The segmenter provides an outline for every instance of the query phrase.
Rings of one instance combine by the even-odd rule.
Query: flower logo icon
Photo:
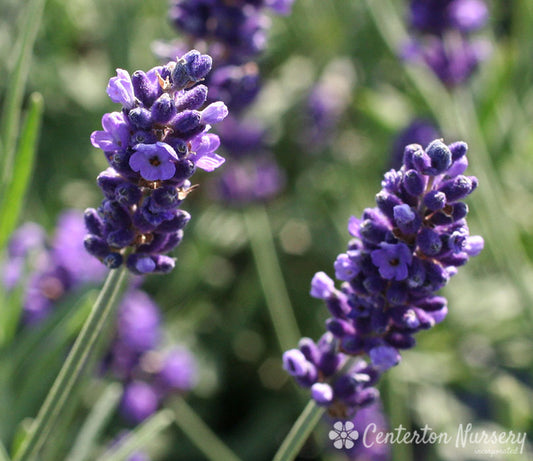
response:
[[[333,430],[330,431],[328,435],[329,439],[333,441],[333,446],[338,449],[344,448],[349,449],[353,448],[354,442],[359,438],[359,434],[357,430],[354,430],[354,425],[352,421],[347,421],[343,423],[342,421],[337,421],[333,426]]]

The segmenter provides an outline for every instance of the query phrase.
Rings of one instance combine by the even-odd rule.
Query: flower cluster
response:
[[[172,22],[178,29],[198,39],[217,43],[231,53],[234,60],[242,61],[263,51],[266,45],[266,31],[269,25],[268,17],[263,14],[262,9],[267,6],[279,14],[288,14],[293,0],[238,0],[234,1],[224,0],[173,0],[169,14]]]
[[[164,351],[161,346],[162,334],[160,309],[146,293],[138,288],[142,278],[137,276],[130,283],[129,289],[118,308],[116,334],[101,366],[102,370],[108,371],[125,385],[121,406],[121,411],[126,418],[134,422],[139,422],[155,412],[164,398],[172,394],[189,391],[196,382],[197,367],[194,356],[184,346],[174,345]],[[48,246],[45,229],[34,223],[27,223],[17,229],[10,240],[8,248],[8,258],[2,265],[2,283],[10,291],[22,285],[24,292],[23,315],[26,324],[37,325],[49,316],[66,295],[91,283],[101,282],[105,276],[106,268],[95,259],[88,259],[82,242],[85,232],[84,215],[78,210],[67,210],[60,215],[54,237]]]
[[[212,55],[217,65],[209,77],[210,97],[224,101],[227,106],[231,108],[232,115],[218,130],[223,147],[237,157],[232,148],[234,144],[246,144],[245,157],[253,159],[247,162],[243,157],[233,159],[226,169],[219,184],[214,188],[216,197],[235,203],[244,203],[252,201],[269,199],[277,193],[284,183],[284,177],[272,156],[268,153],[262,130],[247,122],[243,122],[243,112],[251,106],[261,89],[258,64],[254,61],[266,46],[270,17],[264,12],[268,9],[278,14],[288,15],[294,0],[173,0],[169,14],[171,22],[185,36],[184,41],[205,49]],[[158,44],[157,53],[168,58],[184,46],[180,43],[175,43],[170,46]],[[234,180],[240,178],[250,175],[248,180]]]
[[[463,175],[467,166],[467,145],[461,141],[447,146],[440,140],[434,140],[425,149],[414,143],[405,148],[402,168],[385,173],[381,191],[376,196],[377,207],[365,209],[361,219],[352,217],[347,228],[352,237],[346,252],[339,255],[334,263],[335,277],[343,283],[338,290],[334,281],[323,272],[316,273],[311,284],[311,296],[324,300],[332,316],[326,323],[327,333],[316,346],[311,347],[312,341],[304,339],[299,348],[284,353],[284,367],[302,385],[311,388],[312,396],[318,404],[327,406],[333,414],[346,415],[371,402],[378,393],[372,387],[381,373],[400,362],[400,350],[414,347],[414,334],[421,330],[428,329],[443,320],[448,312],[446,299],[436,294],[468,259],[482,251],[483,238],[470,235],[466,220],[468,209],[463,200],[478,186],[477,178]],[[345,360],[348,355],[357,357],[366,356],[368,361],[361,359],[350,366]]]
[[[409,15],[409,20],[412,28],[421,34],[420,39],[412,43],[406,55],[407,58],[422,58],[444,84],[448,86],[454,86],[462,83],[467,80],[486,56],[488,51],[488,46],[486,42],[481,40],[471,40],[470,35],[484,26],[488,18],[488,10],[484,0],[411,0]]]
[[[147,294],[133,288],[124,297],[118,309],[117,332],[109,352],[103,363],[103,369],[108,370],[125,384],[120,410],[124,417],[132,422],[137,423],[145,419],[156,411],[164,399],[171,394],[185,392],[192,388],[196,380],[196,362],[192,354],[185,347],[175,346],[166,351],[160,351],[161,335],[161,316],[159,308]]]
[[[355,81],[354,69],[351,64],[344,59],[333,59],[326,67],[317,81],[310,89],[307,95],[304,106],[301,110],[304,124],[301,130],[302,134],[301,141],[306,150],[315,153],[330,145],[337,135],[338,126],[344,114],[352,101],[352,93]]]
[[[197,168],[211,172],[223,163],[224,159],[215,153],[220,143],[217,135],[209,133],[211,126],[223,120],[228,112],[224,103],[217,101],[206,106],[208,87],[198,83],[206,77],[212,66],[212,58],[193,49],[176,61],[152,69],[147,72],[137,71],[131,76],[125,70],[117,69],[117,76],[110,79],[107,92],[112,101],[122,105],[122,111],[105,114],[102,119],[103,131],[92,132],[91,141],[94,146],[102,149],[110,166],[98,176],[98,183],[105,197],[99,209],[86,209],[85,220],[89,234],[85,240],[85,249],[110,268],[117,268],[125,262],[130,271],[136,274],[171,271],[175,261],[165,254],[181,242],[184,228],[191,216],[179,206],[194,187],[189,180]]]
[[[28,278],[24,292],[23,311],[23,319],[25,323],[34,324],[44,319],[52,310],[57,302],[61,301],[66,294],[80,287],[84,284],[102,280],[105,274],[105,268],[95,260],[86,261],[85,252],[81,243],[85,233],[83,217],[78,210],[67,210],[59,217],[55,234],[52,240],[48,245],[45,231],[40,225],[30,222],[26,223],[14,232],[9,243],[6,262],[2,265],[3,273],[3,284],[10,291]]]

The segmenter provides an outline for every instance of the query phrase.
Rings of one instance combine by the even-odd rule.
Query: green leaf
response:
[[[29,73],[33,49],[42,18],[45,0],[31,0],[24,15],[25,19],[19,41],[15,48],[16,63],[6,86],[8,90],[5,96],[5,103],[0,126],[0,135],[3,151],[0,157],[0,169],[2,176],[2,184],[6,183],[11,174],[14,156],[24,90]],[[2,196],[4,191],[0,190]]]
[[[65,461],[83,461],[87,459],[90,454],[91,450],[95,445],[99,435],[103,430],[118,405],[122,392],[122,386],[117,383],[112,383],[106,387],[100,398],[94,405],[83,425],[80,429],[73,446]]]
[[[319,407],[313,400],[310,400],[284,440],[278,450],[273,459],[275,461],[291,461],[295,459],[308,437],[309,437],[323,415],[325,410],[323,407]]]
[[[13,457],[17,454],[30,431],[30,429],[33,419],[29,418],[24,418],[18,426],[13,439],[12,448],[11,452]]]
[[[184,399],[178,398],[173,401],[172,406],[176,423],[187,436],[206,457],[209,461],[239,461],[237,455],[232,452],[230,448],[225,445],[210,428],[187,403]]]
[[[126,286],[127,278],[127,269],[123,267],[122,269],[111,270],[95,303],[93,308],[64,363],[37,416],[32,425],[31,429],[15,459],[19,461],[27,461],[34,459],[41,447],[51,435],[51,430],[59,417],[74,389],[83,371],[84,365],[94,351],[101,333],[111,317],[120,294]]]
[[[0,461],[10,461],[10,459],[5,447],[1,441],[0,442]]]
[[[26,120],[21,134],[21,138],[13,171],[13,175],[8,181],[7,188],[4,192],[2,201],[0,205],[0,216],[2,216],[0,223],[0,251],[3,249],[11,233],[14,229],[17,223],[33,167],[37,145],[38,134],[40,129],[43,109],[43,98],[39,93],[33,93],[30,99],[30,106]]]
[[[159,433],[165,429],[172,423],[174,419],[171,411],[167,409],[159,411],[134,429],[128,436],[124,438],[118,447],[108,451],[101,456],[97,461],[124,461],[133,453],[145,447],[148,442],[153,440]]]
[[[278,259],[267,212],[264,207],[259,206],[245,210],[243,217],[249,237],[253,256],[265,297],[265,300],[281,350],[283,351],[295,346],[301,336],[291,303],[281,267]]]

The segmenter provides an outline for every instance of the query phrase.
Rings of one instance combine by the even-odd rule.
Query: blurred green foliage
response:
[[[431,95],[431,105],[402,63],[388,47],[364,1],[296,0],[290,17],[274,17],[267,51],[259,60],[264,78],[264,91],[249,115],[266,122],[274,153],[287,174],[287,187],[277,198],[265,205],[284,282],[302,335],[318,338],[327,314],[322,304],[308,295],[310,279],[320,269],[332,274],[332,263],[348,242],[347,219],[373,205],[383,172],[388,169],[394,136],[414,117],[426,116],[438,123],[452,108],[433,109],[452,99],[441,88]],[[533,130],[533,63],[530,44],[533,38],[533,6],[529,0],[491,1],[491,24],[483,33],[492,42],[493,52],[465,90],[472,97],[480,135],[471,140],[464,127],[441,126],[443,137],[450,142],[463,137],[475,152],[479,139],[486,143],[489,163],[475,164],[481,157],[473,156],[470,165],[475,172],[489,170],[498,183],[500,206],[471,208],[471,233],[494,235],[486,224],[520,238],[511,253],[502,241],[486,240],[486,250],[462,269],[445,290],[450,310],[447,320],[429,332],[419,334],[417,349],[405,352],[401,365],[389,372],[381,387],[391,426],[420,427],[427,424],[437,431],[454,431],[460,423],[473,422],[485,428],[533,433],[533,309],[531,289],[533,248]],[[281,368],[281,355],[256,269],[247,222],[255,210],[230,207],[212,197],[207,176],[200,177],[201,188],[190,196],[186,207],[193,217],[183,243],[175,253],[178,267],[168,276],[148,278],[144,285],[164,310],[168,343],[179,340],[192,348],[202,364],[199,387],[186,399],[208,425],[243,460],[269,460],[308,398],[294,386]],[[35,91],[43,95],[45,108],[37,159],[21,220],[37,221],[51,231],[62,209],[95,206],[102,200],[94,178],[105,165],[104,156],[89,143],[89,134],[100,127],[102,113],[115,109],[104,91],[117,66],[132,71],[157,65],[150,48],[154,40],[176,37],[166,18],[167,2],[151,0],[48,0],[37,38],[24,101]],[[93,290],[67,300],[42,330],[21,334],[0,359],[0,439],[10,448],[28,417],[34,416],[81,322],[79,308]],[[312,153],[304,137],[307,122],[305,100],[311,86],[332,71],[345,91],[346,108],[328,145]],[[85,419],[107,384],[89,377],[79,389],[78,403],[69,406],[41,459],[64,459]],[[26,2],[3,0],[0,4],[0,68],[4,77],[14,68],[14,38],[21,35]],[[149,439],[147,450],[155,460],[198,460],[203,456],[177,426],[167,426]],[[479,458],[475,454],[439,447],[403,447],[395,447],[394,461],[422,459],[465,461]],[[340,459],[328,446],[326,423],[304,450],[302,459]],[[125,424],[114,414],[100,435],[92,454],[100,453]],[[2,102],[10,90],[7,78],[0,79]],[[403,18],[405,0],[389,14]],[[526,454],[497,459],[528,460]],[[520,260],[506,257],[519,249]],[[480,190],[497,186],[481,182]]]

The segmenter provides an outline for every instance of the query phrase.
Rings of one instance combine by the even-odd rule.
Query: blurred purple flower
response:
[[[160,328],[160,312],[157,306],[145,292],[137,290],[126,293],[118,309],[117,332],[117,337],[119,341],[135,352],[141,353],[153,349],[158,345],[161,333]]]
[[[138,424],[156,412],[159,404],[159,399],[155,390],[147,383],[143,381],[134,381],[126,385],[120,406],[121,412],[130,422]]]
[[[253,202],[257,202],[266,201],[273,198],[279,191],[285,183],[285,177],[275,161],[269,156],[257,156],[259,157],[233,161],[219,179],[217,193],[227,201],[234,204],[241,205]]]
[[[187,349],[181,348],[174,348],[165,354],[161,368],[158,375],[160,381],[164,387],[172,390],[187,391],[193,387],[197,378],[197,367],[195,358]]]
[[[488,8],[484,1],[480,0],[412,0],[410,8],[410,22],[413,29],[419,32],[420,37],[404,48],[403,56],[408,60],[422,60],[446,86],[451,87],[465,83],[490,52],[490,44],[484,40],[472,40],[469,35],[486,24],[488,16]]]

